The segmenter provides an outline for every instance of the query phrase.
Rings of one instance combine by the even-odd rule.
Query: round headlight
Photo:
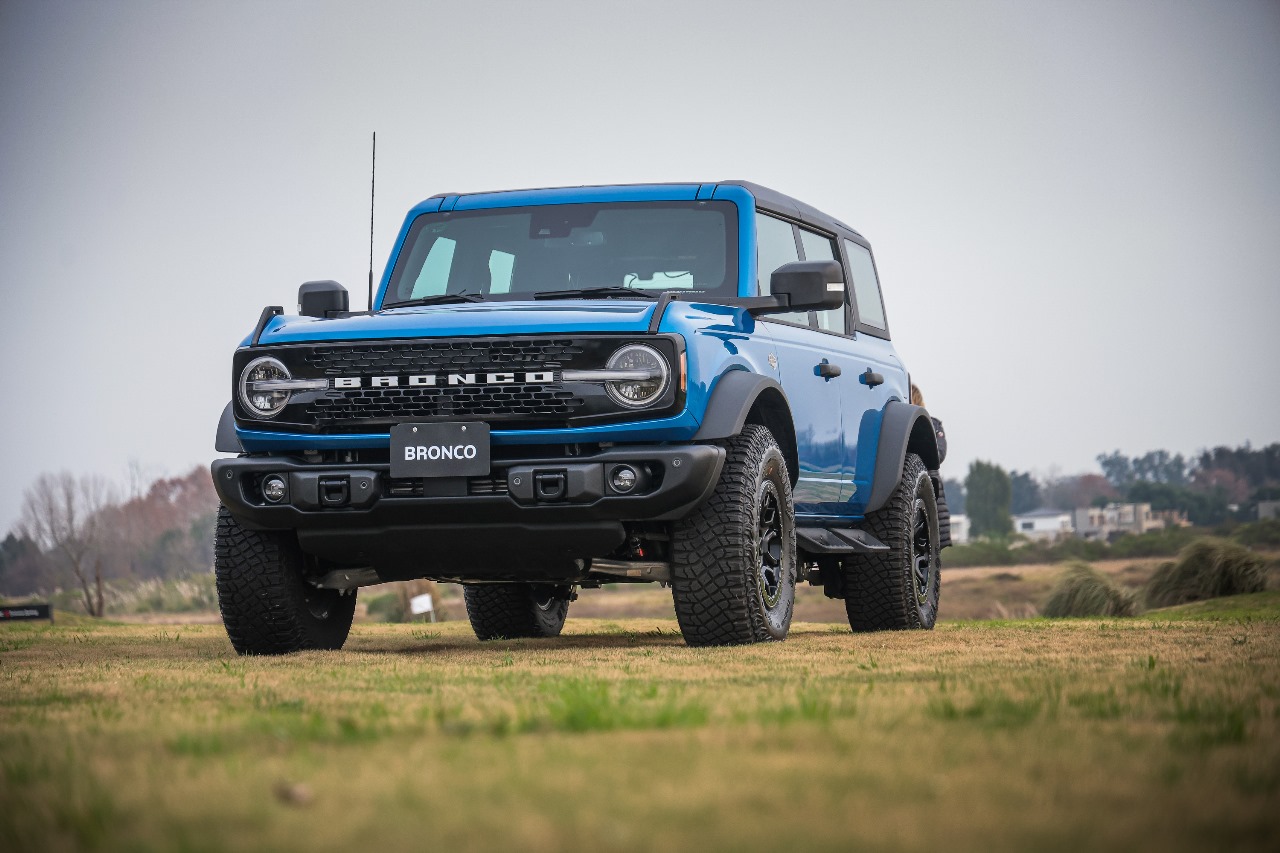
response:
[[[271,357],[260,357],[249,363],[241,374],[239,385],[239,394],[241,402],[252,415],[263,418],[273,417],[281,412],[287,404],[291,395],[288,390],[256,390],[255,383],[274,380],[286,380],[291,378],[291,374],[279,360]]]
[[[610,380],[606,382],[606,388],[611,398],[623,406],[632,407],[642,407],[650,405],[657,401],[667,389],[670,379],[670,370],[665,358],[654,348],[640,344],[629,344],[618,349],[607,362],[607,368],[611,370],[643,371],[649,373],[649,378]]]

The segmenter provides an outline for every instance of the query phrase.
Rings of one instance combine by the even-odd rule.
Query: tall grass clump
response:
[[[1181,551],[1176,561],[1161,564],[1145,588],[1145,602],[1148,607],[1165,607],[1214,598],[1263,591],[1266,587],[1267,564],[1265,559],[1241,546],[1223,539],[1206,538],[1191,543]]]
[[[1232,532],[1232,538],[1242,545],[1253,548],[1273,549],[1280,548],[1280,519],[1266,519],[1254,523],[1241,525]]]
[[[1045,616],[1057,618],[1100,616],[1133,616],[1137,610],[1131,594],[1117,586],[1087,563],[1074,562],[1069,564],[1051,591],[1043,610]]]

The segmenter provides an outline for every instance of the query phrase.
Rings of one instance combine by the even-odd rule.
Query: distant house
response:
[[[1164,528],[1173,527],[1191,527],[1192,525],[1184,511],[1176,510],[1164,510],[1162,511],[1153,511],[1152,516],[1153,520],[1162,521]]]
[[[1106,541],[1125,534],[1139,534],[1172,526],[1188,526],[1185,515],[1175,512],[1153,512],[1150,503],[1112,503],[1102,507],[1082,507],[1075,510],[1073,516],[1073,525],[1076,535],[1086,539]]]
[[[952,544],[964,544],[968,542],[970,538],[970,521],[966,515],[962,514],[953,514],[950,516],[951,534]]]
[[[1269,501],[1260,501],[1257,506],[1257,512],[1258,520],[1276,519],[1280,519],[1280,500],[1273,500]]]
[[[1073,516],[1071,512],[1059,509],[1043,508],[1012,516],[1014,532],[1035,540],[1052,541],[1064,536],[1073,535]]]

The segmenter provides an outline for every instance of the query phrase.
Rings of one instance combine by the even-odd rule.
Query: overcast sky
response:
[[[811,203],[861,230],[875,248],[897,350],[949,431],[951,477],[977,457],[1043,473],[1095,469],[1095,454],[1280,441],[1280,2],[1108,2],[562,3],[0,2],[0,411],[7,484],[0,488],[0,531],[16,520],[22,489],[42,470],[97,471],[121,481],[131,458],[156,475],[211,461],[215,423],[230,393],[230,354],[266,304],[292,305],[303,280],[340,279],[363,309],[368,248],[369,132],[378,131],[377,272],[408,206],[437,192],[603,183],[753,179]]]

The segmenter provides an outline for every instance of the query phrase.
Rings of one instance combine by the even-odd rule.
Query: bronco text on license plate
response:
[[[393,478],[412,477],[460,477],[490,474],[490,427],[484,423],[454,423],[401,424],[392,427],[390,433],[390,473]]]

